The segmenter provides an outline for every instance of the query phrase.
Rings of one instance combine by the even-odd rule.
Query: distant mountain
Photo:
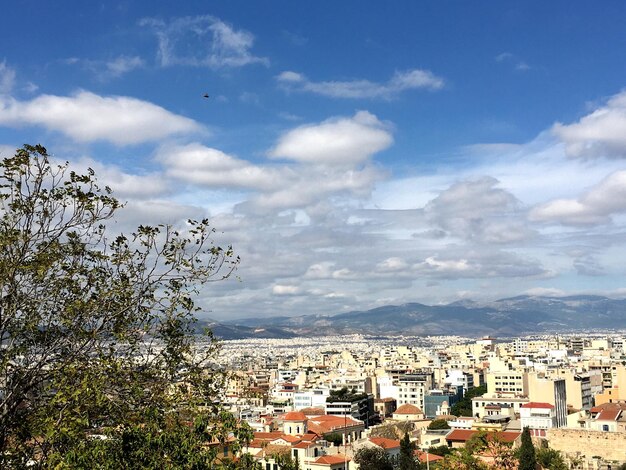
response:
[[[478,336],[486,335],[515,336],[527,334],[597,329],[626,329],[626,300],[618,300],[597,296],[583,295],[559,297],[521,295],[490,302],[459,301],[444,305],[430,306],[418,303],[385,306],[365,311],[355,311],[330,315],[309,315],[292,317],[250,318],[220,323],[215,333],[220,336],[219,331],[227,332],[230,327],[240,334],[265,328],[265,332],[259,332],[250,337],[283,337],[263,335],[307,335],[311,336],[358,333],[364,334],[449,335]]]
[[[200,320],[196,325],[196,332],[201,333],[206,328],[210,329],[215,336],[222,339],[230,340],[237,339],[260,338],[269,338],[286,339],[295,337],[298,334],[276,327],[263,327],[259,326],[255,327],[251,327],[221,323],[214,320]]]

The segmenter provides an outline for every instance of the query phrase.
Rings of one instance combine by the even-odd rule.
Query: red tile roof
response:
[[[415,406],[410,404],[404,404],[399,407],[398,407],[394,413],[395,414],[410,414],[414,415],[423,414],[422,410]]]
[[[414,453],[419,459],[421,463],[432,462],[436,462],[440,460],[443,460],[444,458],[438,455],[433,454],[426,452],[421,451],[419,450],[415,450]]]
[[[287,413],[286,413],[283,418],[284,421],[294,421],[298,422],[305,421],[307,420],[307,416],[303,413],[300,411],[292,411]]]
[[[350,458],[340,454],[336,454],[338,455],[325,455],[318,458],[314,463],[317,464],[331,464],[343,463],[347,461],[349,462],[351,460]]]
[[[384,448],[385,449],[390,449],[399,448],[400,446],[400,441],[386,438],[378,437],[372,437],[374,438],[369,438],[369,441],[380,447]]]
[[[552,409],[555,407],[554,406],[548,403],[538,402],[531,402],[523,404],[519,407],[524,408],[537,408],[548,409]]]
[[[600,412],[596,418],[596,420],[611,421],[616,421],[621,413],[623,411],[619,409],[605,409]]]
[[[338,430],[342,430],[347,427],[348,428],[356,426],[361,426],[362,422],[356,421],[349,417],[345,417],[330,415],[322,415],[314,418],[310,418],[308,422],[308,430],[321,436],[326,433]]]

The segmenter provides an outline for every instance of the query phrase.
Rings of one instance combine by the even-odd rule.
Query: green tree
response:
[[[300,470],[300,466],[299,461],[297,457],[292,457],[289,452],[284,453],[280,453],[273,456],[276,463],[277,463],[280,470]]]
[[[472,398],[482,395],[488,391],[486,385],[481,385],[467,390],[462,399],[456,403],[454,403],[450,409],[450,413],[456,416],[472,416]]]
[[[561,453],[557,450],[546,447],[542,447],[535,449],[537,463],[538,463],[544,468],[550,470],[567,470],[568,466],[565,461]]]
[[[199,344],[193,336],[196,308],[192,298],[202,284],[228,277],[238,264],[231,248],[217,247],[212,240],[214,231],[207,220],[189,222],[182,233],[169,226],[140,227],[131,235],[108,236],[106,223],[121,206],[108,188],[100,188],[92,169],[82,176],[68,169],[68,164],[53,165],[44,146],[25,146],[0,163],[0,467],[18,468],[25,465],[64,468],[200,468],[215,456],[218,448],[228,443],[236,449],[250,437],[249,430],[224,415],[214,403],[224,379],[211,362],[218,347],[209,332]],[[184,455],[194,455],[191,461],[184,462]]]
[[[332,433],[327,433],[323,435],[323,438],[327,441],[335,445],[335,446],[339,446],[343,443],[343,439],[344,439],[342,434],[337,432],[330,432]]]
[[[465,447],[465,448],[454,450],[446,456],[445,456],[443,461],[439,461],[437,468],[439,470],[487,470],[489,466],[472,454],[472,452]]]
[[[442,445],[438,446],[433,446],[428,448],[428,453],[444,457],[452,452],[452,449],[446,445]]]
[[[420,466],[418,461],[414,453],[416,447],[414,443],[410,441],[409,433],[406,433],[400,442],[400,453],[398,457],[398,463],[397,468],[400,470],[419,470]]]
[[[427,429],[431,430],[435,430],[450,429],[450,427],[445,419],[436,419],[430,422],[427,428]]]
[[[360,470],[393,470],[393,462],[385,450],[377,446],[370,447],[362,447],[355,453],[354,460],[359,466]]]
[[[519,466],[519,470],[535,470],[537,461],[536,457],[535,450],[530,433],[529,428],[525,427],[522,432],[521,439],[521,444],[518,452]]]

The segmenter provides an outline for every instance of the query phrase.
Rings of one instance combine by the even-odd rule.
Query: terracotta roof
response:
[[[274,431],[270,432],[254,432],[254,439],[257,440],[273,440],[282,436],[284,432],[280,431]]]
[[[530,402],[524,404],[519,407],[524,408],[537,408],[550,409],[554,409],[554,406],[548,403],[538,402]]]
[[[336,455],[325,455],[318,458],[314,463],[317,464],[331,464],[329,465],[340,463],[341,463],[352,460],[348,457],[338,454]]]
[[[617,409],[624,410],[626,411],[626,403],[620,402],[616,403],[614,402],[612,403],[604,403],[591,408],[591,413],[598,413],[604,410],[608,409],[612,409],[617,410]]]
[[[355,426],[360,426],[362,423],[351,418],[331,415],[323,415],[314,418],[310,418],[308,422],[308,430],[321,436],[326,433],[338,430],[344,429],[345,427],[349,428]]]
[[[612,421],[616,421],[621,413],[623,411],[620,409],[605,409],[600,412],[596,418],[596,420]]]
[[[433,454],[426,452],[421,451],[419,450],[415,450],[414,453],[419,459],[421,463],[432,462],[436,462],[440,460],[443,460],[444,458],[438,455]]]
[[[299,411],[293,411],[286,413],[283,418],[284,421],[296,421],[298,422],[307,420],[307,417],[303,412]]]
[[[422,410],[415,406],[410,404],[404,404],[399,407],[398,407],[394,413],[395,414],[412,414],[416,415],[419,414],[423,414]]]
[[[475,434],[480,432],[476,430],[454,429],[445,436],[446,440],[450,441],[465,442],[471,438]],[[522,432],[510,431],[504,431],[502,432],[488,432],[487,438],[492,438],[496,436],[500,439],[505,442],[512,442],[520,436]]]
[[[400,446],[400,441],[386,438],[379,437],[375,437],[373,438],[369,438],[369,441],[380,447],[384,448],[385,449],[390,449],[399,448]]]
[[[315,442],[307,441],[302,441],[298,443],[293,445],[292,444],[292,448],[302,449],[306,449],[317,445]]]

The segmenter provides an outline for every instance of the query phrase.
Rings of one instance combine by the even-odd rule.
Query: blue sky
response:
[[[139,223],[165,222],[182,226],[187,218],[211,217],[221,243],[232,243],[242,260],[237,280],[214,284],[201,292],[200,303],[215,318],[338,312],[412,301],[443,303],[465,298],[484,300],[525,293],[561,295],[590,292],[622,298],[626,292],[626,32],[626,4],[617,1],[598,3],[577,1],[482,2],[426,1],[369,2],[364,0],[339,2],[248,1],[124,2],[6,2],[0,22],[0,156],[7,156],[24,143],[43,143],[53,155],[80,169],[92,167],[126,204],[112,229],[127,232]]]

